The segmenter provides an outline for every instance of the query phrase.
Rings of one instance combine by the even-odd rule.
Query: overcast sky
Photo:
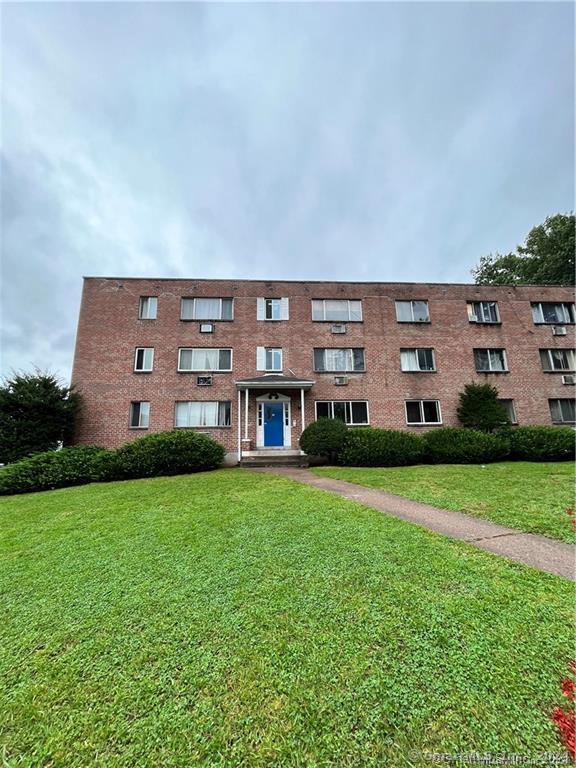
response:
[[[2,232],[2,373],[39,366],[69,377],[83,275],[219,277],[407,281],[469,281],[471,268],[483,254],[513,249],[546,215],[573,209],[574,165],[574,9],[571,3],[412,3],[286,4],[48,3],[3,5]]]

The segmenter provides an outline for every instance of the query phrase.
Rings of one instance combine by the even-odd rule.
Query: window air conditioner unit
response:
[[[565,385],[575,385],[576,383],[576,375],[563,375],[562,378],[562,383]]]
[[[197,377],[197,385],[200,386],[211,386],[213,382],[213,377],[210,375],[203,375]]]
[[[553,326],[553,327],[552,331],[554,336],[563,336],[567,335],[567,331],[566,327],[562,326]]]
[[[348,384],[348,377],[346,376],[335,376],[334,379],[334,384],[338,386],[344,386]]]
[[[200,326],[200,332],[203,333],[213,333],[214,331],[214,324],[209,322],[207,323],[201,323]]]
[[[346,325],[344,324],[333,324],[331,327],[331,332],[334,334],[342,334],[346,333]]]

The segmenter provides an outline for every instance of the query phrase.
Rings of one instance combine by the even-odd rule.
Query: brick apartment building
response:
[[[413,430],[457,424],[456,410],[459,393],[469,381],[495,384],[514,424],[575,424],[573,327],[576,319],[572,289],[559,286],[487,286],[452,284],[109,278],[90,277],[84,281],[72,380],[84,397],[76,442],[114,447],[148,432],[190,427],[210,434],[226,447],[230,462],[259,450],[296,452],[303,427],[322,415],[343,418],[351,427],[364,425]]]

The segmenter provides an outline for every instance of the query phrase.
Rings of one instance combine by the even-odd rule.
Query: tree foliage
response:
[[[39,452],[56,449],[60,443],[65,443],[71,438],[76,414],[80,403],[80,397],[72,387],[63,386],[54,375],[37,371],[32,374],[15,374],[0,386],[0,463],[10,463]]]
[[[575,273],[575,228],[576,220],[574,214],[558,214],[547,218],[545,222],[530,231],[523,246],[518,246],[515,252],[485,256],[481,257],[479,265],[473,269],[472,273],[477,284],[557,284],[570,285],[574,283]]]
[[[472,429],[480,430],[484,432],[492,432],[497,428],[510,423],[506,410],[498,400],[498,390],[493,386],[489,384],[470,383],[465,386],[464,391],[460,393],[457,413],[459,420],[463,426]]]

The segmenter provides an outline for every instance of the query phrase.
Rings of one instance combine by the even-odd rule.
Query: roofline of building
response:
[[[201,282],[274,283],[313,284],[373,285],[415,285],[420,286],[424,285],[437,287],[452,286],[482,288],[575,288],[570,284],[507,284],[440,282],[416,281],[382,281],[330,280],[317,280],[273,278],[209,278],[187,277],[133,277],[84,275],[82,280],[108,280],[166,282]]]

